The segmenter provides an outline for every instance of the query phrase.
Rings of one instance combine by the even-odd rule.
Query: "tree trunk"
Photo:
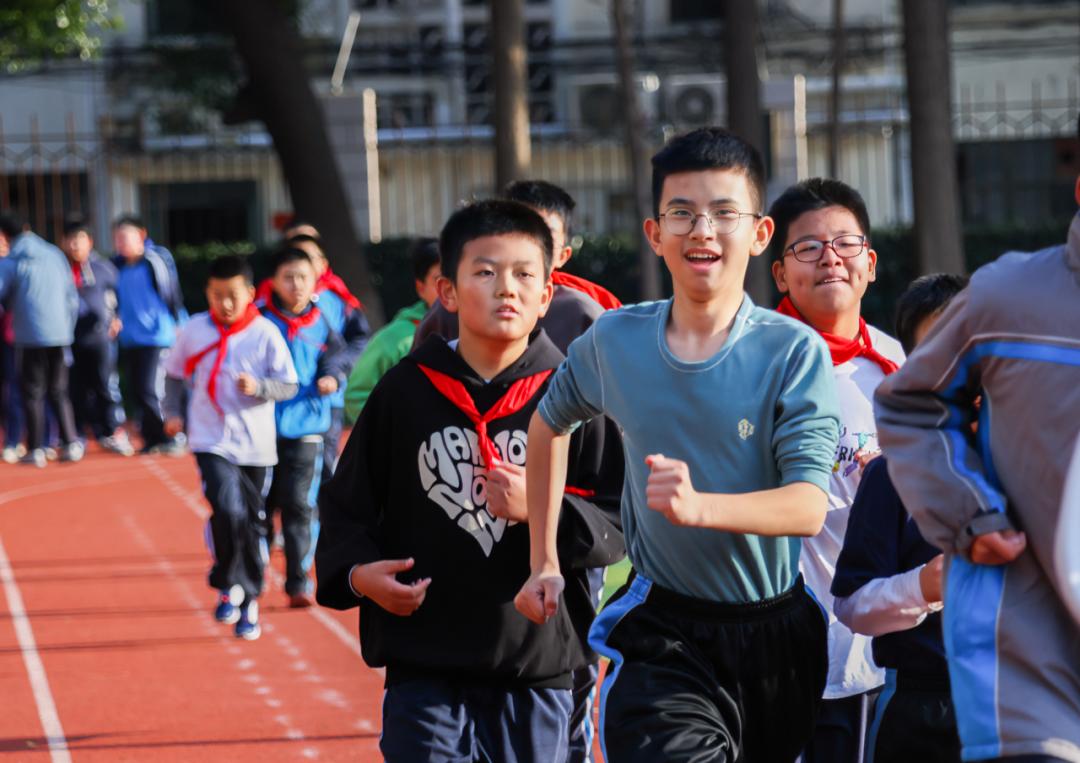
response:
[[[328,257],[334,268],[364,302],[366,314],[373,325],[381,325],[383,318],[381,299],[373,287],[352,218],[350,204],[328,136],[322,110],[305,67],[301,40],[292,22],[277,3],[260,0],[224,0],[220,5],[222,18],[233,37],[248,78],[245,90],[252,100],[258,117],[265,125],[272,138],[297,216],[309,220],[318,228]]]
[[[652,215],[651,191],[647,163],[643,116],[638,98],[638,91],[634,76],[634,58],[630,39],[633,26],[632,0],[612,0],[612,18],[615,42],[620,98],[623,105],[627,159],[630,169],[638,226],[639,260],[641,273],[640,282],[640,298],[646,301],[661,299],[661,280],[658,259],[645,236],[642,223]]]
[[[527,72],[523,0],[491,0],[491,13],[493,72],[495,88],[494,101],[496,155],[495,160],[495,176],[496,192],[500,192],[510,182],[526,178],[530,172],[531,156]]]
[[[724,34],[728,128],[755,147],[764,155],[765,140],[756,47],[759,35],[757,5],[756,0],[724,0],[725,19]],[[746,289],[757,304],[770,307],[775,303],[774,287],[770,271],[767,252],[758,257],[751,258],[746,275]],[[769,200],[763,198],[757,211],[764,211]]]
[[[840,136],[841,132],[840,118],[842,87],[842,74],[846,52],[846,44],[844,18],[844,0],[833,0],[833,64],[830,109],[829,153],[828,158],[829,178],[839,179]]]
[[[949,23],[947,5],[939,0],[906,0],[902,3],[905,35],[904,44],[911,132],[912,183],[917,261],[919,274],[938,272],[966,273],[963,254],[962,233],[956,163],[951,124],[951,72],[949,48]]]

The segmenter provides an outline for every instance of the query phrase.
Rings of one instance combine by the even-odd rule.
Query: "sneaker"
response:
[[[134,449],[126,433],[121,429],[114,434],[100,439],[99,443],[103,449],[126,457],[134,455]]]
[[[26,446],[21,443],[17,445],[4,447],[0,459],[9,464],[16,464],[27,454]]]
[[[29,452],[21,458],[20,463],[35,466],[38,468],[45,468],[47,464],[47,456],[44,449],[39,448]]]
[[[56,461],[58,458],[58,453],[56,449],[48,446],[42,449],[48,461]]]
[[[73,463],[79,461],[84,457],[85,451],[85,447],[82,442],[75,440],[64,447],[59,459],[60,461]]]
[[[314,600],[311,594],[305,591],[295,594],[290,594],[288,598],[289,600],[289,608],[298,609],[308,608],[314,605]]]
[[[175,457],[184,456],[187,452],[186,442],[177,438],[148,447],[144,449],[143,453],[152,455],[159,454]]]
[[[257,599],[247,599],[239,608],[239,618],[236,622],[235,627],[235,636],[247,640],[255,640],[259,638],[261,634],[261,627],[259,623],[259,612]]]
[[[219,602],[214,612],[214,619],[224,624],[235,624],[240,618],[240,610],[239,603],[243,601],[244,594],[240,586],[234,586],[230,589],[220,591]]]

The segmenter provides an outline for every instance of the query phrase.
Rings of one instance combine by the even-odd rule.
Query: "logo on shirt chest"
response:
[[[737,428],[738,436],[744,441],[749,439],[754,433],[755,429],[752,423],[748,419],[744,418],[738,422]]]
[[[418,469],[422,487],[428,498],[442,509],[458,528],[472,536],[480,546],[485,556],[489,556],[497,543],[501,540],[507,527],[517,523],[492,516],[487,509],[486,478],[477,435],[473,430],[450,426],[432,434],[420,447],[418,454]],[[492,439],[502,461],[523,467],[526,459],[527,432],[520,430],[498,432]]]

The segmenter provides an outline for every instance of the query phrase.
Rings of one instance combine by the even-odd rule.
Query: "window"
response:
[[[223,26],[219,20],[220,13],[212,0],[149,0],[147,7],[147,19],[150,36],[198,36],[223,32]]]
[[[153,238],[169,246],[180,244],[202,244],[213,241],[227,242],[250,241],[256,236],[256,181],[221,181],[154,183],[143,184],[140,189],[140,208]]]
[[[706,20],[720,20],[723,16],[723,4],[714,0],[671,0],[670,11],[670,22],[677,23],[695,22]]]
[[[1077,173],[1075,139],[1033,139],[960,143],[957,147],[960,182],[964,220],[966,224],[987,225],[1004,225],[1036,221],[1067,220],[1076,211],[1073,190]]]

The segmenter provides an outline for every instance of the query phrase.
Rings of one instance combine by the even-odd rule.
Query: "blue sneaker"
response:
[[[235,636],[247,640],[254,640],[259,638],[261,634],[261,628],[259,624],[259,612],[257,599],[248,599],[239,607],[239,618],[236,622],[235,629]]]
[[[229,589],[221,591],[219,602],[214,612],[214,619],[224,624],[234,624],[240,619],[240,610],[239,603],[243,601],[244,595],[242,589],[237,585]]]

